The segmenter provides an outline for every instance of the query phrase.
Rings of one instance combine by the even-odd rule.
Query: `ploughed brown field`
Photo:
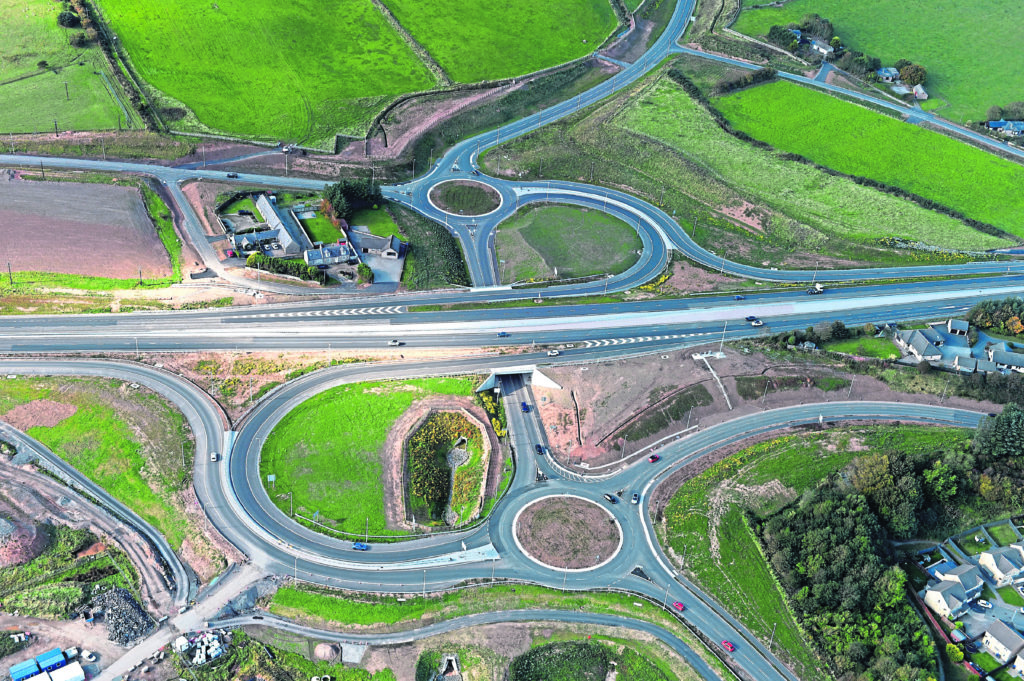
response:
[[[8,261],[13,271],[35,271],[130,279],[140,276],[149,279],[169,276],[172,272],[169,256],[158,237],[137,189],[98,184],[58,183],[0,179],[0,268],[6,269]]]

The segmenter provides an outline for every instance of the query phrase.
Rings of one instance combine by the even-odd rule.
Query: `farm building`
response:
[[[351,263],[354,259],[354,253],[350,248],[347,243],[340,241],[336,244],[330,244],[328,245],[320,244],[315,248],[304,251],[303,258],[307,265],[313,266],[322,265],[331,265],[343,263]]]
[[[922,85],[919,84],[914,86],[912,91],[914,95],[917,100],[927,100],[929,96],[925,90]]]
[[[256,206],[267,222],[270,229],[279,233],[276,242],[280,244],[280,249],[284,257],[297,257],[305,250],[313,247],[305,235],[298,222],[291,214],[286,218],[282,217],[277,208],[269,199],[266,194],[260,194],[256,201]]]
[[[832,46],[820,40],[816,39],[811,41],[811,48],[820,54],[824,57],[828,57],[834,54],[835,50]]]
[[[899,80],[899,71],[893,67],[884,67],[877,70],[876,73],[881,81],[887,83],[892,83]]]
[[[376,255],[389,260],[396,260],[403,256],[407,245],[395,236],[383,237],[370,234],[362,231],[354,230],[353,240],[358,253],[363,254]]]
[[[931,342],[922,330],[910,330],[906,331],[899,331],[895,334],[894,339],[899,347],[919,360],[936,361],[940,360],[942,356],[935,344]]]
[[[1009,136],[1019,136],[1024,135],[1024,121],[1019,121],[1013,120],[1009,121],[1005,120],[989,121],[986,126],[991,130],[993,130]]]

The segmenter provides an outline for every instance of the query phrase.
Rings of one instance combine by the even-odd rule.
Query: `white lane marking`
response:
[[[314,310],[308,311],[268,313],[246,316],[256,318],[279,318],[316,317],[352,316],[367,315],[380,315],[403,314],[407,309],[403,306],[385,306],[383,307],[372,307]]]
[[[688,334],[677,334],[653,336],[623,338],[592,340],[583,341],[583,348],[589,348],[613,346],[627,344],[669,340],[674,340],[704,335],[709,335],[702,333],[692,333]]]

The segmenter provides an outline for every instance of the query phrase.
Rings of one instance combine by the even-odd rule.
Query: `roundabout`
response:
[[[517,547],[526,557],[543,566],[568,572],[585,572],[598,569],[611,562],[622,551],[623,535],[620,525],[608,510],[595,501],[570,494],[559,494],[542,497],[520,508],[513,520],[513,535]]]
[[[428,192],[428,200],[433,207],[449,215],[479,217],[490,215],[500,210],[504,202],[502,194],[488,184],[474,180],[462,179],[449,179],[433,185]]]

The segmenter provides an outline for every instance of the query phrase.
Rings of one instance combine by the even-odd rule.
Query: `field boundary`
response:
[[[371,0],[372,5],[380,12],[387,22],[410,48],[413,52],[442,85],[449,85],[454,82],[444,69],[423,45],[416,40],[412,35],[401,23],[391,10],[380,0]]]

